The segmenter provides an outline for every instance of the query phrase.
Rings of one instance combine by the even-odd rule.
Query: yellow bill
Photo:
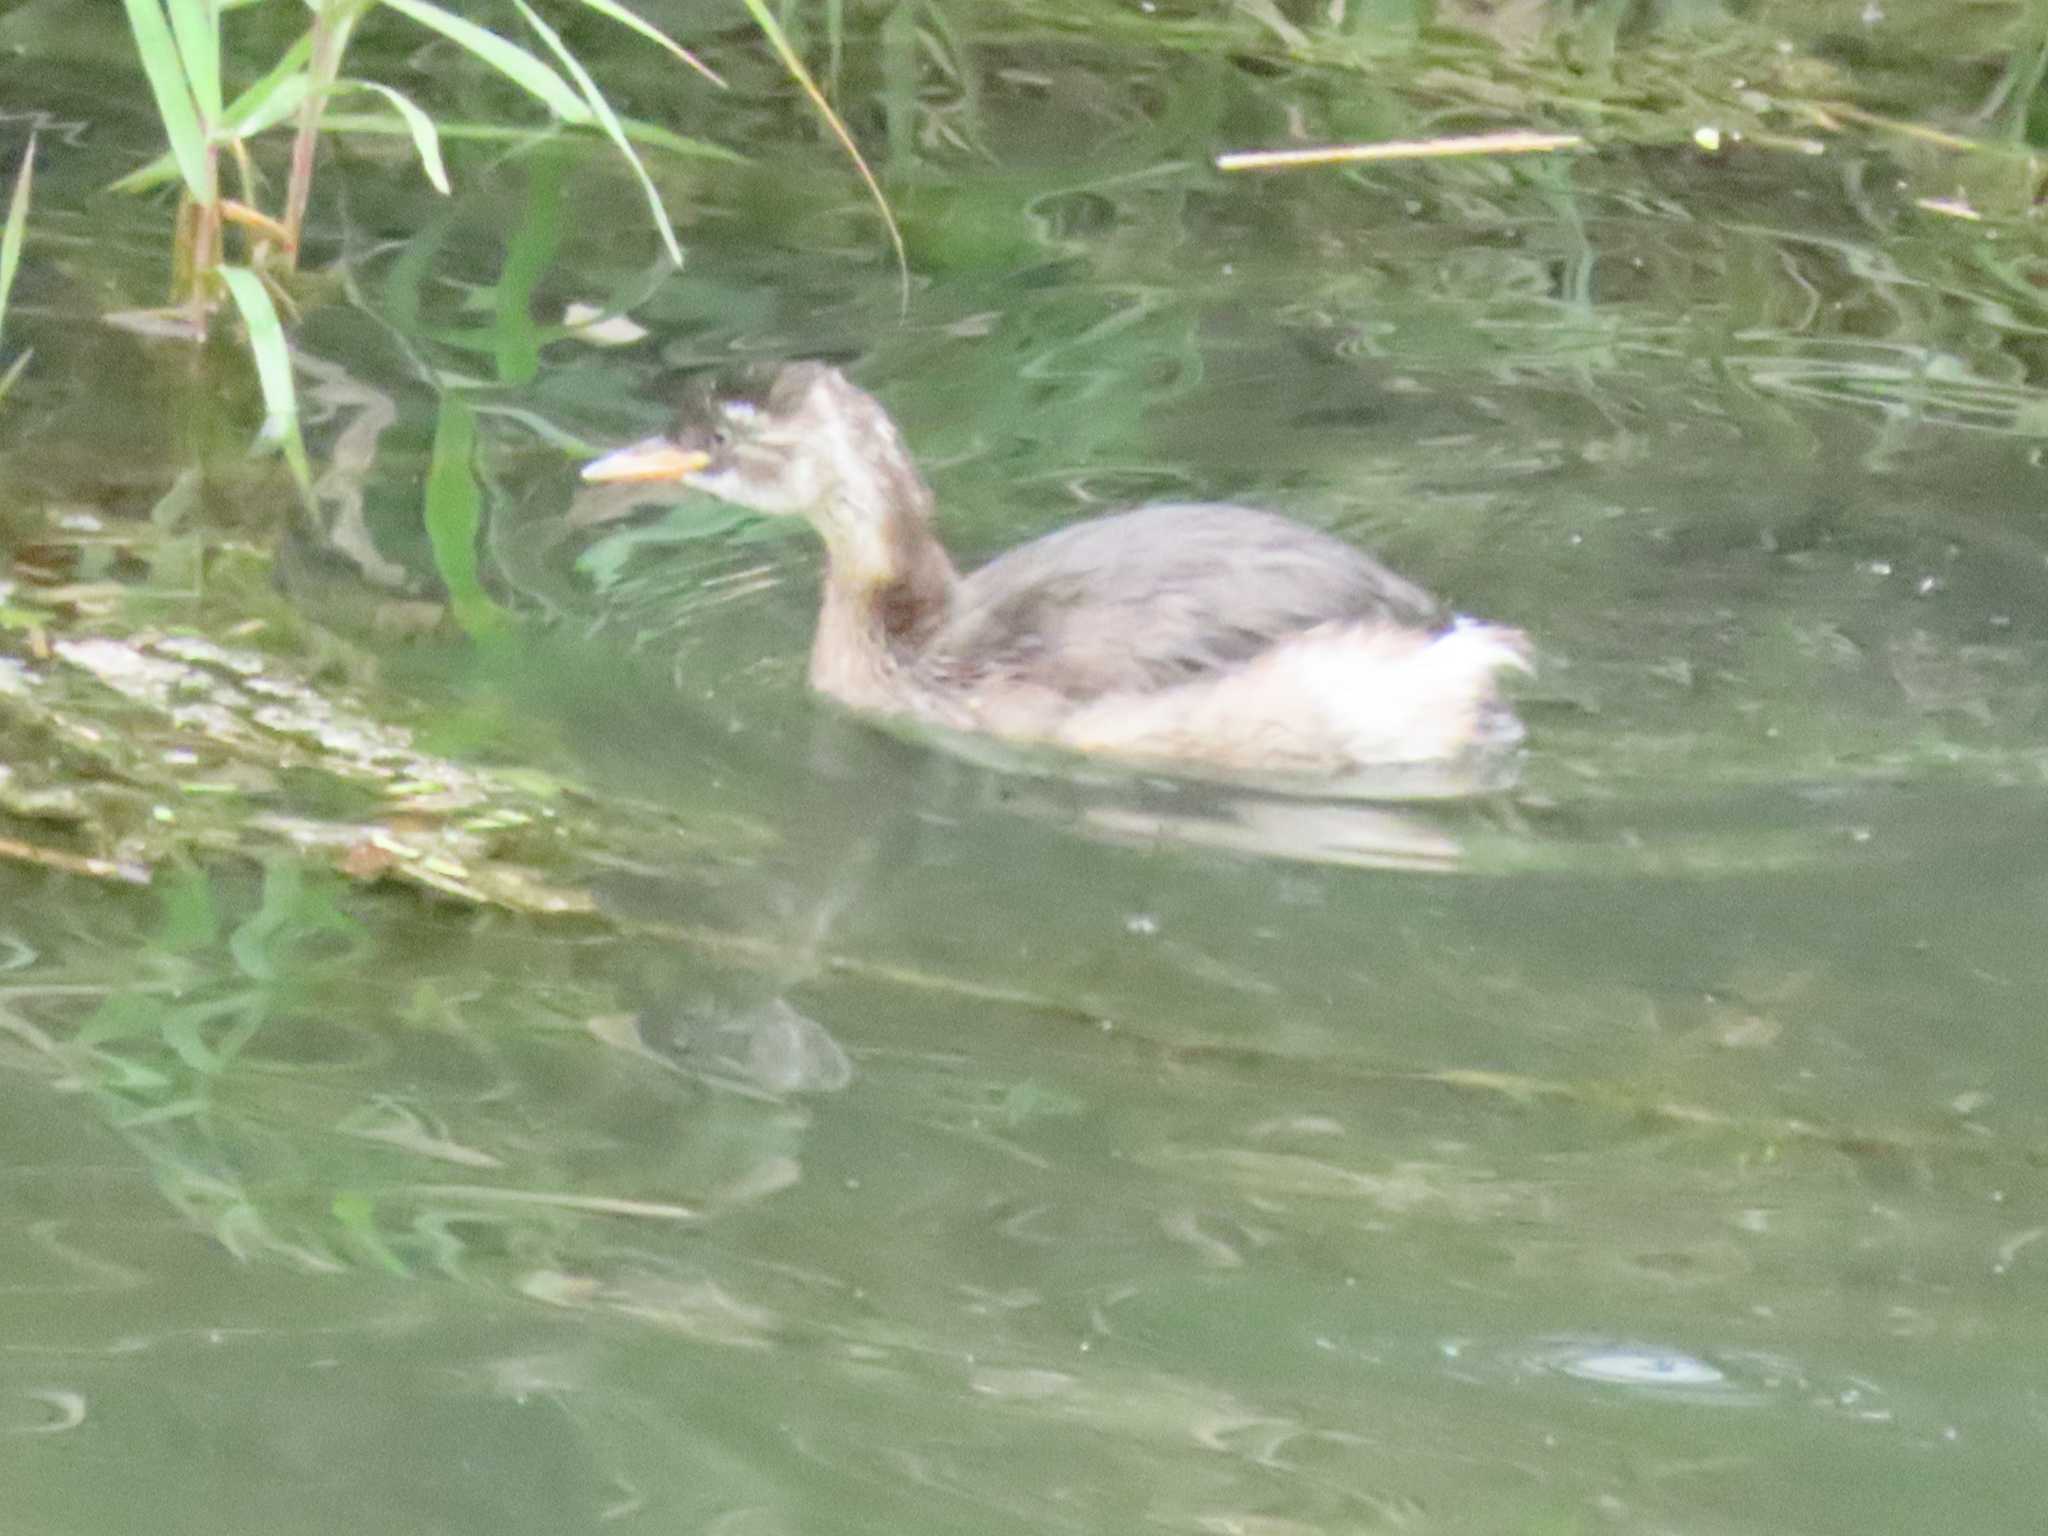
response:
[[[653,438],[618,449],[587,464],[581,472],[581,479],[591,483],[679,483],[708,465],[711,455],[699,450],[686,450],[665,439]]]

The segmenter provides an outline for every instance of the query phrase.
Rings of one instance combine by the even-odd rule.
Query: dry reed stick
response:
[[[1231,152],[1217,156],[1214,163],[1219,171],[1259,170],[1378,161],[1548,152],[1582,146],[1586,140],[1576,134],[1513,130],[1493,133],[1420,140],[1400,140],[1288,150]]]

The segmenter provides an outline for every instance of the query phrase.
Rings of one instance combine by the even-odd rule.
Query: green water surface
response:
[[[458,150],[447,202],[386,142],[331,149],[298,344],[322,518],[295,520],[288,483],[245,455],[254,392],[232,364],[102,325],[105,311],[158,302],[167,208],[99,191],[157,144],[120,47],[25,6],[0,69],[0,147],[41,119],[39,210],[7,334],[38,354],[0,413],[0,688],[46,674],[37,639],[89,631],[94,613],[46,596],[60,578],[125,593],[119,627],[246,642],[279,600],[338,637],[306,667],[370,694],[448,758],[546,778],[590,815],[655,818],[676,836],[595,859],[596,913],[545,918],[211,844],[158,864],[146,888],[0,860],[0,1531],[30,1533],[1203,1533],[2025,1533],[2048,1519],[2048,470],[2048,256],[2024,184],[2037,7],[1592,5],[1560,43],[1527,6],[1297,12],[936,4],[848,15],[841,98],[891,190],[911,251],[907,302],[861,193],[743,24],[700,8],[659,15],[734,74],[730,99],[694,93],[629,46],[592,52],[636,110],[743,151],[749,163],[656,162],[690,258],[667,272],[631,179],[595,139]],[[578,450],[649,429],[682,374],[717,360],[831,355],[889,402],[926,464],[961,558],[1148,496],[1255,499],[1372,547],[1465,610],[1522,626],[1539,648],[1521,785],[1469,804],[1327,807],[968,760],[839,717],[802,687],[819,555],[804,536],[698,503],[590,532],[565,527]],[[451,396],[475,410],[484,632],[397,636],[376,615],[440,600],[450,573],[420,520],[429,452]],[[1588,133],[1585,152],[1225,177],[1212,154],[1288,142],[1544,126]],[[284,772],[246,791],[248,816],[354,816]],[[572,301],[626,309],[647,335],[612,347],[555,328]],[[425,94],[445,59],[373,35],[365,63]],[[1812,105],[1937,126],[1981,146],[1959,152]],[[0,837],[47,846],[70,834],[15,804]],[[484,112],[491,92],[449,68],[447,111]],[[0,756],[24,771],[51,747],[16,725]],[[137,823],[195,812],[135,787]]]

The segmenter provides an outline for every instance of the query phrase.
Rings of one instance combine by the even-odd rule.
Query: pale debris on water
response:
[[[1959,194],[1952,197],[1923,197],[1915,200],[1915,205],[1925,211],[1969,222],[1983,222],[1983,215],[1970,204],[1966,197]]]
[[[317,749],[322,767],[350,776],[423,791],[436,799],[435,809],[459,809],[493,799],[493,786],[485,775],[419,752],[406,728],[374,720],[325,697],[304,682],[275,672],[259,653],[234,650],[196,637],[140,637],[128,640],[99,637],[58,641],[55,653],[123,696],[169,714],[174,724],[196,730],[223,745],[269,749],[267,738],[291,738]]]
[[[299,817],[268,815],[251,818],[250,825],[280,836],[302,851],[332,856],[345,872],[362,879],[390,874],[467,901],[550,915],[588,914],[597,910],[595,898],[586,888],[551,884],[534,870],[493,859],[482,837],[450,824],[400,833],[378,825],[328,822]]]
[[[565,307],[563,322],[577,340],[600,346],[626,346],[645,339],[649,332],[624,314],[611,314],[601,307],[576,300]]]
[[[594,897],[583,885],[550,881],[540,870],[501,858],[494,834],[510,831],[549,833],[547,844],[572,855],[580,834],[605,837],[603,825],[580,830],[559,822],[559,787],[534,774],[507,776],[421,752],[404,727],[375,719],[346,700],[330,699],[261,654],[193,637],[143,635],[127,638],[85,637],[58,641],[56,655],[120,697],[161,717],[164,727],[132,719],[110,735],[63,716],[104,772],[179,798],[155,820],[164,827],[194,817],[172,846],[226,846],[247,829],[281,838],[302,851],[321,853],[355,879],[391,876],[473,902],[541,914],[586,914],[595,910]],[[275,771],[289,768],[372,788],[398,826],[377,817],[343,820],[278,812],[257,816],[225,795],[276,786]],[[0,690],[28,695],[42,679],[10,663]],[[209,831],[208,805],[232,824]]]

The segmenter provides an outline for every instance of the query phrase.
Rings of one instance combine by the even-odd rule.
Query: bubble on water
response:
[[[1559,1360],[1559,1368],[1566,1374],[1583,1379],[1624,1385],[1693,1388],[1726,1384],[1726,1374],[1704,1360],[1682,1354],[1645,1352],[1625,1349],[1584,1354]]]
[[[1521,1374],[1552,1374],[1603,1387],[1615,1388],[1699,1404],[1746,1406],[1762,1402],[1773,1383],[1738,1362],[1712,1361],[1675,1348],[1607,1339],[1574,1338],[1543,1341],[1527,1349],[1507,1353],[1501,1362]]]

